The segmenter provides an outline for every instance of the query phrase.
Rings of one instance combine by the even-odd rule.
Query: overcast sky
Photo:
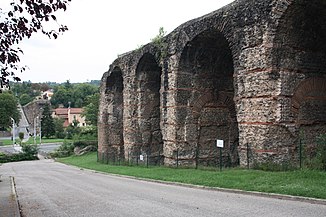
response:
[[[57,82],[64,82],[69,79],[72,82],[84,82],[92,80],[100,80],[104,72],[108,70],[111,63],[116,59],[118,55],[135,49],[141,45],[148,43],[151,39],[157,35],[160,27],[163,27],[169,33],[177,27],[188,20],[196,18],[218,9],[234,0],[166,0],[162,1],[146,0],[72,0],[66,12],[58,14],[57,18],[59,22],[68,26],[69,31],[59,36],[58,40],[49,40],[45,35],[37,35],[28,40],[26,40],[20,45],[24,51],[25,55],[21,59],[23,65],[27,65],[30,69],[26,72],[17,74],[25,81],[29,80],[33,82],[44,82],[48,81]]]

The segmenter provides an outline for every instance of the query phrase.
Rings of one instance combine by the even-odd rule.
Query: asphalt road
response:
[[[326,217],[326,205],[313,204],[304,202],[284,200],[208,190],[184,187],[148,182],[91,172],[68,166],[48,160],[39,161],[10,163],[0,166],[0,174],[15,177],[17,193],[24,217],[59,217],[76,216],[99,217],[103,216],[116,217],[182,217],[238,216],[245,217],[261,216],[266,217],[282,217],[286,216],[301,217]]]

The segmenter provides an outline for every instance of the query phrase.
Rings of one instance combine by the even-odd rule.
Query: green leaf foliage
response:
[[[11,118],[13,118],[15,120],[16,124],[18,124],[20,117],[20,113],[18,109],[18,102],[15,96],[10,92],[2,92],[4,93],[0,93],[0,129],[4,130],[7,128],[12,126]]]
[[[51,105],[47,104],[43,107],[43,111],[41,121],[42,136],[47,137],[45,138],[50,138],[50,137],[55,135],[55,126],[53,118],[51,113],[50,106]]]
[[[3,7],[3,0],[0,9],[1,14],[0,25],[0,48],[1,52],[0,57],[0,83],[8,84],[8,77],[12,77],[16,81],[20,81],[20,78],[15,75],[18,72],[23,72],[26,70],[26,66],[20,66],[20,56],[25,52],[17,46],[22,40],[30,38],[38,32],[55,39],[62,33],[68,30],[67,26],[61,25],[58,22],[54,14],[58,11],[66,11],[68,4],[71,0],[54,0],[46,1],[40,0],[36,1],[24,0],[17,1],[12,0],[10,3],[10,7]],[[49,21],[53,24],[58,24],[56,28],[48,30],[42,26]]]
[[[53,121],[54,121],[55,129],[55,137],[60,139],[64,139],[65,138],[65,134],[63,125],[65,120],[60,118],[54,118]]]
[[[90,125],[97,126],[97,122],[99,110],[99,100],[100,96],[99,93],[97,93],[92,95],[86,98],[88,99],[86,100],[87,104],[84,108],[83,116],[87,119],[86,120],[87,124]]]
[[[97,85],[89,83],[73,84],[71,84],[68,80],[65,84],[57,86],[54,89],[54,94],[51,99],[51,104],[55,107],[59,107],[57,106],[62,105],[67,108],[70,104],[70,107],[75,108],[80,108],[85,106],[88,105],[87,98],[87,97],[99,92],[99,88]]]

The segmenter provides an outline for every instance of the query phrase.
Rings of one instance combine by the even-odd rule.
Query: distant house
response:
[[[0,79],[0,93],[2,91],[6,91],[10,90],[10,88],[8,84],[3,84],[3,83]]]
[[[85,117],[82,117],[83,109],[81,108],[57,108],[53,110],[52,116],[55,118],[61,118],[65,120],[63,125],[66,127],[73,123],[75,119],[78,123],[78,126],[83,127],[81,126],[86,126]]]
[[[41,97],[43,99],[47,100],[51,100],[51,98],[53,95],[54,94],[52,89],[42,92]]]

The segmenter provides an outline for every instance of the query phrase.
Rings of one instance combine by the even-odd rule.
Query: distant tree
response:
[[[12,76],[15,81],[20,81],[19,77],[14,75],[18,71],[22,72],[26,70],[26,66],[22,67],[18,64],[20,61],[20,55],[24,52],[17,45],[25,38],[30,38],[35,32],[41,32],[51,38],[56,39],[60,33],[62,33],[68,30],[67,26],[59,25],[57,30],[46,30],[43,26],[44,22],[52,21],[57,22],[57,19],[54,13],[59,10],[66,10],[68,4],[71,0],[14,0],[10,3],[11,9],[6,12],[0,7],[0,11],[1,16],[0,23],[0,69],[1,73],[0,78],[0,84],[8,84],[8,76]]]
[[[50,106],[49,104],[45,104],[44,108],[43,106],[43,111],[41,121],[41,126],[42,136],[48,138],[55,135],[55,126],[53,118],[51,112]]]
[[[42,92],[46,91],[50,89],[50,86],[46,83],[34,83],[33,82],[32,87],[34,90],[38,90],[38,91]]]
[[[61,103],[64,107],[68,107],[70,101],[70,107],[76,108],[77,107],[83,107],[88,104],[86,98],[89,96],[99,92],[99,87],[95,85],[87,83],[75,84],[71,84],[68,80],[67,82],[61,85],[54,87],[54,93],[51,99],[51,103],[54,107],[58,107]]]
[[[79,122],[76,119],[72,121],[74,122],[72,123],[65,129],[66,137],[67,139],[71,139],[75,136],[79,135],[80,131],[80,127],[78,125]]]
[[[99,92],[88,97],[87,98],[86,100],[87,104],[84,108],[83,114],[81,114],[85,117],[87,124],[92,125],[96,127],[97,127],[97,123],[99,108],[99,100],[100,96]]]
[[[44,85],[34,84],[28,80],[28,82],[24,81],[25,82],[11,82],[10,85],[12,91],[19,99],[21,104],[24,105],[32,101],[38,96],[40,96],[43,86]]]
[[[73,86],[70,82],[69,80],[65,80],[67,81],[63,84],[66,89],[68,90],[73,88]]]
[[[101,80],[92,80],[88,83],[96,86],[100,86],[101,82]]]
[[[73,105],[72,103],[73,107],[80,108],[83,106],[84,102],[85,101],[81,98],[75,98],[73,101]]]
[[[19,96],[20,105],[21,104],[23,106],[33,101],[34,97],[32,97],[29,95],[25,93]]]
[[[12,124],[11,118],[13,118],[15,121],[17,125],[20,119],[20,113],[18,107],[18,102],[15,96],[10,92],[2,92],[4,93],[0,93],[0,130],[4,130],[9,127],[13,125]]]
[[[74,106],[77,107],[83,107],[88,104],[87,99],[87,97],[99,92],[99,87],[96,86],[91,84],[85,83],[81,83],[83,84],[78,84],[74,86],[73,90]]]
[[[64,127],[63,128],[64,120],[65,119],[59,118],[54,118],[53,121],[54,119],[55,131],[55,137],[61,139],[65,138]]]
[[[69,102],[71,102],[72,98],[72,91],[68,89],[68,90],[63,86],[58,86],[54,88],[54,93],[51,99],[51,103],[54,107],[58,107],[61,104],[65,105],[64,106],[64,107],[68,107],[69,106]]]

